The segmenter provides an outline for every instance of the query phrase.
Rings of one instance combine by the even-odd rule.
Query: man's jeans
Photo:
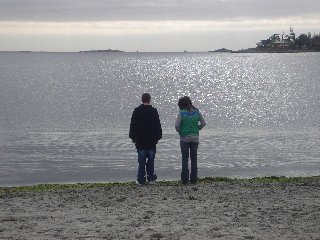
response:
[[[147,180],[151,182],[156,180],[157,179],[157,175],[154,172],[154,161],[156,152],[155,148],[154,150],[148,150],[150,149],[146,150],[137,150],[138,154],[138,161],[139,165],[138,168],[137,180],[140,184],[144,184],[146,182],[146,178],[145,175],[147,171]]]
[[[184,184],[188,183],[189,179],[189,170],[188,166],[189,152],[190,151],[191,166],[191,170],[190,179],[191,183],[196,183],[197,181],[197,151],[199,143],[197,142],[184,142],[180,142],[182,157],[182,165],[181,180]]]

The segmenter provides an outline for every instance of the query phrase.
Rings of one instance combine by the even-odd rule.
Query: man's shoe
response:
[[[137,185],[141,186],[145,185],[145,181],[144,183],[142,182],[137,181],[137,183],[136,181]]]
[[[147,177],[148,182],[153,182],[157,180],[157,176],[155,173],[154,175],[148,176]]]
[[[188,181],[181,181],[182,186],[183,185],[187,185],[188,183]]]

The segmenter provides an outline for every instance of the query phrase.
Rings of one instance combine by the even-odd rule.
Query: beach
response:
[[[122,184],[106,187],[82,188],[40,191],[2,191],[0,195],[0,239],[178,239],[305,239],[320,239],[320,181],[319,177],[306,181],[274,181],[266,182],[254,181],[250,182],[234,181],[201,182],[195,185],[188,185],[161,183],[142,186],[131,184],[127,185]]]

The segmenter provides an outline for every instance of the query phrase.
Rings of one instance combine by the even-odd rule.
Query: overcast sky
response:
[[[320,33],[320,0],[314,0],[222,0],[0,0],[0,50],[66,51],[72,51],[102,49],[117,49],[128,51],[205,51],[226,47],[235,50],[254,46],[259,40],[267,38],[274,33],[287,33],[291,25],[296,34],[307,33]]]

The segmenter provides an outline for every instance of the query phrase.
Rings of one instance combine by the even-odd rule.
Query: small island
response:
[[[215,50],[211,51],[208,52],[216,52],[225,53],[227,53],[225,52],[230,53],[234,51],[225,48],[222,48],[220,49]]]
[[[115,52],[123,52],[125,51],[117,50],[108,49],[106,50],[95,50],[81,51],[79,52],[94,52],[103,53],[108,52],[106,53]]]

